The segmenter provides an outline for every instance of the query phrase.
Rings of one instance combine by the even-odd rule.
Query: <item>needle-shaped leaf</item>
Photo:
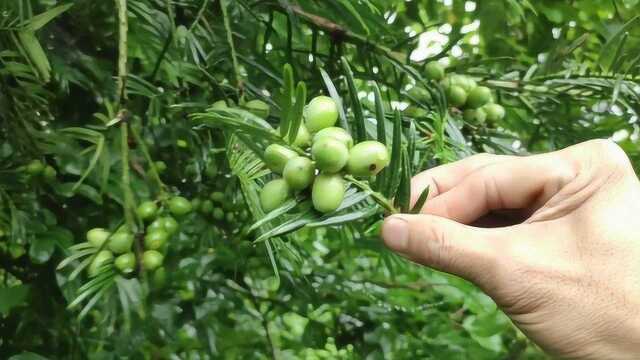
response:
[[[285,138],[289,130],[290,124],[289,126],[290,113],[293,103],[294,85],[294,81],[293,70],[290,64],[285,64],[283,70],[283,86],[282,91],[281,116],[280,133],[281,137]]]
[[[423,191],[411,210],[411,213],[414,214],[420,213],[421,210],[424,206],[426,202],[429,195],[430,188],[428,185]]]
[[[400,174],[402,167],[402,130],[401,117],[399,111],[396,109],[394,116],[393,139],[390,164],[389,168],[385,172],[386,179],[385,180],[386,187],[383,193],[386,197],[393,197],[399,185],[401,177]]]
[[[300,125],[302,123],[303,113],[306,102],[306,86],[304,82],[299,82],[296,89],[296,96],[295,103],[290,111],[288,137],[289,143],[293,143],[297,136]]]
[[[357,142],[361,142],[366,140],[366,135],[364,118],[361,104],[358,97],[358,92],[355,83],[352,71],[345,57],[342,57],[342,64],[343,70],[349,91],[349,94],[351,102],[351,106],[353,110],[354,114],[355,128],[355,133],[354,140]]]
[[[270,212],[264,217],[256,222],[250,227],[249,231],[253,231],[261,226],[270,222],[278,218],[292,209],[299,203],[299,199],[294,198],[287,201],[280,207]]]
[[[397,194],[395,198],[397,202],[397,208],[398,206],[403,214],[409,212],[410,204],[410,198],[411,176],[409,158],[406,148],[402,148],[402,172],[400,176],[400,180],[399,187]]]

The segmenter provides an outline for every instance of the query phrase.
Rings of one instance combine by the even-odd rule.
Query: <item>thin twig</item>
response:
[[[224,0],[220,0],[220,5],[222,12],[223,16],[223,20],[226,32],[227,38],[228,43],[230,47],[233,67],[236,80],[236,85],[240,88],[242,84],[237,57],[234,43],[233,38],[233,34],[230,25],[228,13],[227,11],[228,1]]]

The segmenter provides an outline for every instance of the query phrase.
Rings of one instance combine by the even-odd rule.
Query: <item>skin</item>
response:
[[[415,203],[424,187],[430,186],[429,199],[419,215],[394,215],[385,220],[382,235],[387,246],[412,261],[463,277],[475,283],[495,301],[524,333],[550,354],[564,358],[587,359],[637,359],[640,352],[640,197],[640,183],[624,151],[611,141],[594,140],[551,153],[525,157],[517,157],[482,154],[423,172],[412,179],[412,199]]]

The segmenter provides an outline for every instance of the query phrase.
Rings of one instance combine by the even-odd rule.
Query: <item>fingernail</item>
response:
[[[387,247],[396,252],[404,253],[408,247],[409,235],[409,224],[406,220],[398,216],[391,216],[385,221],[382,232],[382,236]]]

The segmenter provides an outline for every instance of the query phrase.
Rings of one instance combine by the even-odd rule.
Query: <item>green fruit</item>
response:
[[[245,221],[249,219],[249,212],[246,210],[242,210],[239,215],[240,220]]]
[[[491,101],[491,91],[489,88],[482,86],[478,86],[470,91],[467,98],[466,105],[470,108],[476,109],[481,107]]]
[[[472,123],[480,124],[485,122],[487,116],[485,110],[484,112],[483,108],[480,108],[476,109],[466,109],[463,114],[463,117],[465,121]]]
[[[352,136],[345,130],[341,128],[337,127],[330,127],[321,130],[314,135],[313,140],[314,143],[318,141],[323,138],[328,137],[332,138],[341,142],[349,149],[353,148],[354,142]]]
[[[259,117],[263,118],[263,119],[268,117],[270,113],[270,108],[268,104],[263,101],[259,100],[252,100],[248,102],[243,106],[247,109],[246,110]]]
[[[111,237],[108,242],[108,248],[113,252],[117,254],[124,253],[130,251],[132,245],[134,241],[134,237],[133,234],[126,232],[115,232]]]
[[[270,144],[266,149],[264,153],[264,157],[266,165],[270,170],[281,175],[287,162],[291,159],[298,156],[296,152],[278,144]]]
[[[454,85],[448,90],[447,94],[447,98],[451,106],[457,107],[461,107],[466,103],[467,97],[466,91],[460,86]]]
[[[97,275],[101,267],[107,264],[113,260],[113,255],[111,251],[106,250],[102,250],[96,254],[95,258],[90,264],[88,268],[88,273],[91,278]]]
[[[159,252],[155,250],[148,250],[143,253],[142,262],[143,266],[145,270],[152,271],[160,267],[164,260],[164,256]]]
[[[143,220],[148,220],[154,218],[157,212],[158,208],[155,202],[151,201],[145,201],[139,205],[136,211],[138,216]]]
[[[210,195],[210,199],[214,201],[215,202],[221,203],[224,201],[225,197],[224,193],[222,192],[214,192]]]
[[[341,175],[337,174],[321,174],[316,177],[312,190],[312,202],[315,209],[323,213],[326,213],[334,211],[338,208],[344,199],[345,189],[345,183]]]
[[[165,230],[164,230],[159,229],[154,231],[146,233],[144,240],[145,249],[156,250],[160,249],[167,241],[169,236]]]
[[[325,128],[334,126],[337,121],[339,115],[337,103],[332,98],[325,96],[318,96],[311,100],[305,109],[306,119],[306,125],[309,131],[313,133]]]
[[[306,148],[310,145],[311,141],[311,136],[307,127],[302,124],[300,124],[298,132],[296,137],[293,143],[293,145],[301,148]]]
[[[317,168],[322,171],[330,173],[335,173],[340,171],[346,165],[349,158],[349,151],[345,144],[331,137],[324,137],[313,143],[311,152]]]
[[[201,206],[200,208],[200,212],[201,212],[206,215],[206,214],[210,214],[212,211],[214,206],[212,201],[208,199],[203,201]]]
[[[37,176],[41,174],[44,170],[45,166],[42,161],[38,160],[33,160],[27,164],[26,167],[26,171],[29,175],[33,176]]]
[[[413,106],[408,106],[403,112],[404,115],[411,118],[418,118],[425,117],[429,113],[424,109],[419,107]]]
[[[234,107],[235,106],[235,102],[233,100],[229,99],[228,99],[226,103],[225,100],[219,100],[213,103],[211,106],[212,109],[220,110],[221,109],[226,109],[230,107]],[[229,107],[228,103],[229,104],[231,105]]]
[[[45,182],[50,183],[56,180],[57,175],[57,171],[52,166],[48,165],[44,168],[43,173],[43,177],[45,181]]]
[[[101,228],[94,228],[90,230],[86,233],[86,238],[89,243],[95,247],[101,247],[103,243],[107,240],[111,234],[110,232],[105,229]]]
[[[430,103],[432,100],[431,94],[425,89],[421,87],[415,86],[409,90],[408,93],[409,96],[420,102],[426,103]]]
[[[199,211],[201,207],[202,203],[202,199],[201,199],[197,197],[191,200],[192,210],[195,211]]]
[[[152,281],[153,286],[157,288],[161,288],[165,285],[166,281],[166,271],[164,267],[159,267],[153,272]]]
[[[439,81],[443,79],[445,75],[445,70],[443,66],[439,63],[435,61],[431,62],[429,62],[425,67],[425,74],[427,78],[428,79],[436,81]]]
[[[177,196],[170,199],[168,206],[171,213],[175,216],[182,216],[187,214],[192,211],[192,204],[185,197]]]
[[[349,153],[349,159],[347,163],[347,171],[354,176],[363,177],[373,176],[380,172],[383,168],[389,165],[390,161],[389,153],[387,147],[382,143],[375,141],[364,141],[354,146]]]
[[[165,226],[164,223],[162,219],[157,219],[151,223],[146,227],[146,231],[147,233],[158,230],[165,230]]]
[[[290,196],[291,190],[287,182],[283,179],[275,179],[266,184],[263,188],[260,194],[260,200],[262,208],[266,214],[277,208],[281,206]]]
[[[135,269],[136,260],[134,254],[130,252],[117,256],[114,263],[117,269],[121,272],[125,274],[132,273]]]
[[[205,170],[205,176],[210,179],[214,179],[217,177],[218,173],[218,169],[214,162],[207,164]]]
[[[309,158],[298,156],[288,161],[283,171],[283,177],[291,189],[296,190],[302,190],[311,185],[314,179],[315,171],[313,163]]]
[[[178,222],[173,218],[168,216],[159,219],[164,229],[168,234],[170,236],[174,234],[178,231],[179,227],[179,226]]]
[[[164,173],[166,171],[167,167],[166,163],[163,161],[156,161],[154,164],[157,172],[160,174]]]
[[[486,114],[486,116],[487,120],[492,121],[498,121],[504,118],[505,116],[505,111],[504,107],[499,104],[498,104],[491,103],[486,105],[482,108]]]
[[[234,213],[230,212],[228,213],[227,213],[225,217],[227,222],[231,223],[235,220],[235,216]]]
[[[223,209],[219,208],[214,208],[212,214],[213,212],[213,217],[214,219],[219,221],[223,220],[225,215]]]

